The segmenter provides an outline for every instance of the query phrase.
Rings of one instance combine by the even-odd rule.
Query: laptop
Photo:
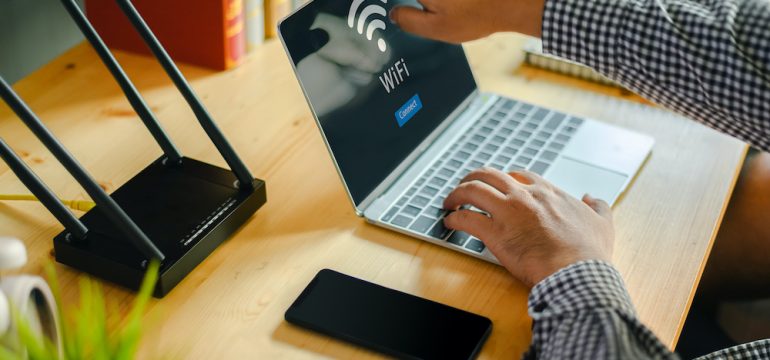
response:
[[[333,160],[357,214],[371,223],[479,258],[498,263],[482,242],[466,233],[448,230],[443,224],[443,200],[468,172],[484,166],[510,171],[524,169],[539,174],[577,199],[588,193],[612,204],[630,183],[650,152],[654,141],[650,137],[590,119],[563,113],[521,101],[479,91],[462,46],[429,40],[406,33],[390,22],[387,14],[392,7],[402,5],[420,7],[415,0],[312,0],[279,23],[279,35]]]

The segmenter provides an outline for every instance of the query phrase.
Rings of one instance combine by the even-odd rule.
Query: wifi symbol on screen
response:
[[[385,19],[387,18],[387,12],[383,6],[376,4],[371,4],[364,7],[359,16],[359,17],[356,23],[356,15],[364,0],[354,0],[351,5],[348,16],[348,25],[351,29],[355,28],[359,34],[364,34],[364,27],[368,18],[378,15]],[[384,30],[386,29],[386,23],[381,19],[373,19],[366,28],[366,38],[371,41],[374,33],[377,29]],[[387,43],[381,38],[376,41],[380,52],[385,52],[387,48]],[[387,0],[380,0],[383,4],[387,4]]]

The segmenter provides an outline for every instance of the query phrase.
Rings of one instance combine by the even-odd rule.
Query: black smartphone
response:
[[[405,359],[474,359],[492,330],[492,323],[488,318],[432,301],[381,286],[328,269],[320,271],[294,302],[284,315],[288,322],[395,357]]]

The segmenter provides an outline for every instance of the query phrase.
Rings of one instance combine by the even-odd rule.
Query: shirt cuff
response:
[[[558,271],[535,285],[530,294],[528,302],[529,313],[533,320],[538,320],[572,312],[588,309],[611,308],[631,315],[635,313],[634,309],[621,277],[616,269],[608,263],[596,260],[588,260],[573,264]]]
[[[544,52],[589,66],[613,79],[616,72],[616,45],[618,36],[627,20],[624,0],[546,0],[544,7],[542,26],[542,40]]]

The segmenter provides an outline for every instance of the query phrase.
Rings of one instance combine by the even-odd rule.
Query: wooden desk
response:
[[[529,344],[531,322],[526,313],[527,291],[500,267],[370,225],[354,215],[284,53],[277,42],[270,42],[254,53],[242,67],[226,73],[213,73],[189,66],[182,69],[255,175],[267,181],[269,203],[233,238],[224,244],[163,300],[153,301],[146,317],[148,327],[142,354],[186,358],[311,358],[315,357],[358,358],[374,354],[291,326],[283,321],[284,311],[318,270],[330,268],[487,316],[494,321],[494,330],[483,351],[482,359],[517,358]],[[469,56],[482,89],[625,126],[655,136],[657,143],[650,158],[628,192],[614,208],[617,232],[615,261],[626,280],[640,317],[668,345],[674,347],[745,153],[746,145],[682,118],[630,112],[615,99],[585,89],[622,97],[621,91],[520,67],[522,36],[502,35],[467,45]],[[108,191],[116,188],[161,154],[91,49],[82,44],[16,85],[16,89]],[[189,156],[225,166],[157,64],[145,57],[119,53],[120,60],[183,152]],[[0,203],[0,227],[2,234],[22,238],[29,248],[31,261],[24,271],[41,273],[41,264],[50,258],[51,238],[62,229],[40,204]],[[0,133],[60,195],[71,199],[86,195],[8,110],[0,106]],[[76,300],[76,272],[59,265],[67,303]],[[11,172],[0,168],[0,192],[12,193],[25,191]],[[107,296],[125,306],[133,297],[128,291],[106,284]]]

